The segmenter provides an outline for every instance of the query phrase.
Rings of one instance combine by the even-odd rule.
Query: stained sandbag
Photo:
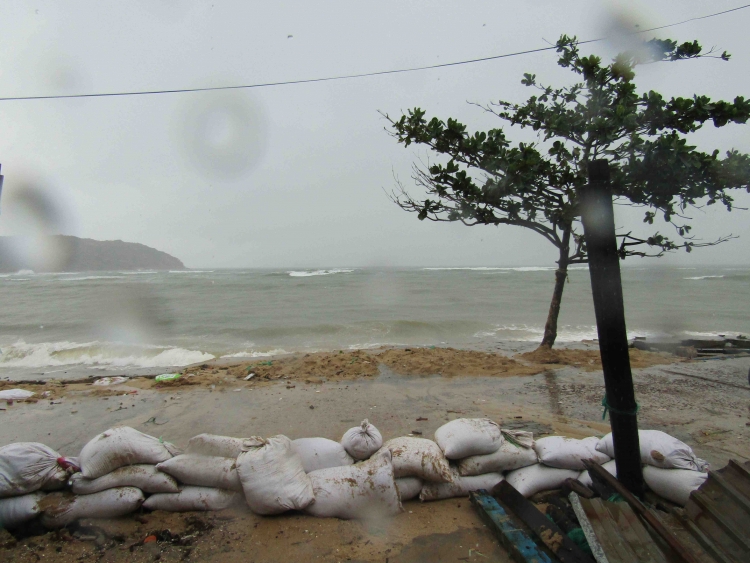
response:
[[[538,463],[537,455],[533,447],[529,447],[517,446],[506,439],[495,453],[484,455],[472,456],[458,461],[457,466],[459,475],[464,476],[471,476],[512,470]]]
[[[586,469],[582,460],[592,459],[601,465],[612,459],[607,454],[600,452],[596,449],[600,439],[594,436],[582,439],[577,439],[560,436],[550,436],[536,440],[534,448],[539,458],[539,462],[550,467],[580,471]]]
[[[490,419],[480,418],[461,418],[449,422],[438,428],[435,433],[435,441],[444,453],[445,457],[452,460],[465,458],[470,456],[491,454],[499,449],[503,441],[503,437],[499,425]]]
[[[492,490],[494,486],[503,481],[503,475],[497,472],[487,474],[472,476],[461,476],[453,469],[453,481],[449,483],[426,483],[421,490],[419,497],[421,501],[430,501],[469,496],[470,492],[480,489]]]
[[[144,496],[140,489],[133,487],[119,487],[85,495],[76,495],[69,493],[56,493],[50,494],[40,501],[40,506],[43,510],[41,522],[44,526],[51,529],[63,527],[81,518],[114,518],[128,514],[138,509],[144,501]]]
[[[170,475],[182,484],[203,487],[223,489],[242,492],[242,486],[237,471],[236,459],[230,458],[189,454],[182,454],[155,465],[158,470]]]
[[[384,444],[383,449],[387,449],[391,452],[395,478],[408,477],[417,477],[428,482],[450,482],[452,478],[448,462],[439,446],[434,442],[428,439],[412,437],[400,437],[389,440]]]
[[[304,469],[306,473],[321,469],[350,465],[354,464],[354,459],[347,453],[343,445],[338,442],[324,438],[303,438],[292,441],[292,448],[299,455],[302,460]]]
[[[78,494],[90,494],[112,488],[129,486],[139,488],[145,493],[173,493],[179,491],[179,486],[173,477],[160,471],[154,465],[138,464],[119,468],[96,479],[87,479],[80,473],[76,473],[69,479],[68,483],[73,493]]]
[[[366,419],[358,427],[354,427],[346,431],[341,440],[341,443],[349,455],[356,460],[362,460],[367,459],[380,449],[383,443],[382,437],[379,431]]]
[[[100,434],[87,443],[83,448],[80,454],[79,459],[83,476],[90,479],[95,479],[124,466],[139,464],[156,464],[166,460],[178,454],[179,450],[173,445],[160,439],[140,432],[130,427],[119,427],[110,429]]]
[[[421,479],[414,477],[403,477],[394,480],[398,491],[401,502],[404,502],[418,497],[423,487],[424,483]]]
[[[643,477],[646,484],[654,493],[672,502],[681,506],[685,506],[689,499],[691,492],[699,488],[707,479],[708,473],[685,469],[662,469],[646,465],[643,469]]]
[[[152,495],[143,503],[143,507],[152,510],[161,510],[173,512],[200,511],[215,511],[244,505],[244,499],[242,493],[222,489],[192,486],[187,486],[177,493],[164,493]]]
[[[656,467],[667,469],[672,468],[688,469],[696,471],[704,471],[708,469],[709,463],[697,457],[690,446],[679,440],[663,432],[656,430],[639,430],[640,453],[642,463]],[[614,459],[614,448],[612,434],[608,433],[600,440],[596,449]]]
[[[527,498],[540,491],[558,489],[567,478],[576,479],[579,475],[578,471],[573,470],[553,468],[540,464],[536,464],[512,471],[506,475],[506,481],[519,491],[523,496]]]
[[[219,457],[236,458],[248,447],[255,445],[253,441],[247,438],[238,438],[204,433],[193,437],[189,440],[185,453]]]
[[[319,517],[336,517],[344,519],[364,519],[381,518],[397,514],[403,510],[395,483],[391,455],[387,449],[376,454],[366,461],[353,465],[323,469],[311,472],[309,476],[316,500],[305,509],[306,513]]]
[[[593,484],[592,478],[587,470],[583,470],[579,475],[578,480],[583,484],[589,487]],[[612,475],[617,477],[616,463],[614,459],[601,465],[604,469]]]
[[[44,488],[51,489],[62,486],[67,480],[68,474],[66,470],[68,465],[63,457],[51,448],[43,444],[35,442],[20,442],[7,445],[0,448],[0,498],[24,495]]]
[[[45,493],[37,492],[30,494],[0,499],[0,529],[7,528],[14,528],[36,517],[40,512],[39,502],[46,496]]]
[[[281,435],[266,439],[258,438],[259,446],[252,447],[237,458],[237,470],[248,506],[255,514],[277,514],[290,510],[302,510],[315,500],[310,479],[305,472],[300,456],[293,451],[290,438]]]

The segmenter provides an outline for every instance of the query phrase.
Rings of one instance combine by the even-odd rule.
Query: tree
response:
[[[652,226],[657,215],[677,230],[675,239],[657,232],[650,236],[638,236],[631,231],[619,233],[619,256],[660,256],[669,251],[715,245],[728,240],[731,235],[704,243],[692,236],[688,209],[720,203],[732,211],[731,189],[750,189],[750,157],[731,149],[721,159],[717,150],[707,154],[688,144],[685,137],[710,121],[718,128],[731,123],[744,124],[750,116],[750,102],[739,96],[732,102],[711,100],[705,96],[666,99],[654,90],[638,95],[634,81],[634,68],[641,64],[709,57],[728,60],[729,54],[705,53],[697,42],[679,44],[670,40],[650,40],[641,49],[620,54],[607,65],[598,56],[582,56],[576,38],[562,37],[557,41],[558,64],[577,75],[575,84],[558,88],[541,85],[533,74],[525,74],[521,83],[539,91],[522,104],[500,101],[481,108],[513,127],[529,128],[537,134],[537,141],[512,143],[501,128],[471,134],[458,120],[425,119],[425,112],[417,107],[395,120],[384,114],[390,125],[390,133],[403,145],[419,144],[428,147],[442,161],[413,166],[413,179],[429,196],[425,199],[413,197],[400,183],[391,198],[404,210],[418,213],[419,220],[461,222],[467,225],[517,225],[536,232],[560,250],[554,288],[541,346],[552,347],[557,335],[557,322],[568,266],[588,262],[581,223],[577,190],[587,182],[587,162],[596,159],[608,159],[611,172],[611,189],[617,203],[645,208],[644,223]]]

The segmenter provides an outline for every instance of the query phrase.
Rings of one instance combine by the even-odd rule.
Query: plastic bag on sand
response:
[[[95,479],[113,471],[120,467],[137,464],[155,464],[166,460],[180,452],[174,445],[143,433],[129,427],[119,427],[105,431],[94,438],[85,445],[80,454],[79,459],[83,476],[90,479]]]
[[[461,476],[453,469],[453,482],[449,483],[428,483],[424,485],[419,496],[421,501],[429,501],[468,496],[470,492],[480,489],[486,489],[490,491],[499,483],[504,480],[502,474],[495,472],[482,475],[470,476]]]
[[[208,434],[204,433],[193,437],[189,441],[185,453],[219,457],[236,458],[244,451],[257,444],[252,440],[245,438],[239,438]]]
[[[306,473],[321,469],[350,465],[354,463],[353,459],[346,451],[342,444],[325,438],[303,438],[292,441],[292,448],[302,459],[304,469]]]
[[[18,388],[14,388],[0,391],[0,400],[24,400],[36,394],[34,392]]]
[[[366,419],[358,427],[354,427],[345,432],[341,440],[341,443],[348,454],[355,460],[362,460],[367,459],[380,449],[383,443],[382,437],[379,431]]]
[[[398,491],[400,500],[404,502],[418,497],[423,487],[424,483],[421,479],[414,477],[403,477],[394,480]]]
[[[646,465],[643,469],[643,473],[644,481],[653,492],[662,497],[681,506],[685,506],[689,499],[691,492],[699,488],[707,479],[708,473],[682,469],[662,469]]]
[[[459,475],[466,476],[482,475],[487,473],[507,471],[536,464],[538,462],[535,450],[531,447],[517,446],[508,441],[504,441],[501,446],[496,452],[485,455],[472,456],[458,461],[457,467]]]
[[[112,488],[129,486],[138,488],[147,493],[171,493],[179,491],[179,486],[173,477],[161,472],[153,465],[140,464],[120,468],[96,479],[86,479],[81,473],[77,473],[72,476],[68,483],[74,494],[90,494]]]
[[[397,514],[403,510],[395,483],[390,451],[385,450],[373,456],[368,460],[354,465],[317,470],[309,474],[315,496],[315,502],[306,508],[306,512],[314,516],[323,517],[336,517],[344,519],[361,519],[382,518]]]
[[[114,518],[128,514],[138,509],[144,501],[144,496],[141,490],[134,487],[119,487],[87,495],[75,495],[68,493],[55,493],[48,495],[40,502],[40,506],[43,510],[42,523],[46,528],[58,528],[63,527],[81,518]]]
[[[642,463],[653,466],[667,469],[672,468],[689,469],[697,471],[705,471],[709,464],[705,461],[697,457],[689,446],[681,441],[663,432],[656,430],[640,430],[639,435],[641,459]],[[600,440],[596,449],[614,459],[614,449],[612,435],[610,432]]]
[[[583,470],[579,475],[578,480],[583,484],[589,487],[593,484],[592,478],[587,470]],[[612,475],[616,477],[617,476],[616,465],[615,459],[602,464],[602,467]]]
[[[540,491],[556,489],[560,487],[564,481],[568,478],[576,479],[579,475],[578,471],[573,470],[553,468],[541,464],[537,464],[512,471],[506,475],[506,480],[524,496],[527,498]]]
[[[392,455],[392,461],[396,478],[413,476],[431,482],[450,482],[452,478],[449,464],[442,451],[436,443],[428,439],[412,437],[400,437],[389,440],[384,444],[383,449],[388,449]]]
[[[236,468],[236,459],[230,458],[189,454],[182,454],[156,465],[157,469],[172,476],[181,483],[194,486],[216,488],[242,492],[242,486]]]
[[[152,495],[143,503],[143,507],[152,510],[161,510],[173,512],[198,511],[217,511],[236,506],[242,506],[244,503],[243,494],[236,492],[214,488],[187,486],[178,493],[166,493]]]
[[[595,450],[599,442],[599,437],[591,437],[579,440],[562,436],[550,436],[536,440],[534,448],[539,458],[539,462],[551,467],[576,470],[580,471],[585,469],[582,459],[592,459],[601,465],[612,459],[606,454]]]
[[[36,492],[30,494],[14,497],[4,499],[0,499],[0,529],[7,528],[14,528],[32,519],[40,513],[39,501],[45,497],[45,493]]]
[[[260,445],[242,453],[237,459],[237,469],[247,502],[251,510],[257,514],[277,514],[289,510],[302,510],[314,501],[313,489],[309,478],[305,473],[301,458],[293,451],[290,439],[282,435],[278,435],[265,440],[258,438]]]
[[[61,487],[67,480],[68,475],[65,468],[70,464],[55,451],[44,444],[33,442],[20,442],[7,445],[0,448],[0,498],[23,495],[43,488],[52,489]]]
[[[470,456],[490,454],[498,450],[503,442],[503,437],[499,425],[491,420],[478,418],[471,419],[467,418],[461,418],[449,422],[438,428],[435,433],[435,441],[444,453],[445,457],[449,459],[462,459]]]

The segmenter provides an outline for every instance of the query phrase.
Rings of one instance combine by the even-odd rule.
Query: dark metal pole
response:
[[[580,191],[579,196],[584,233],[589,260],[589,267],[601,357],[605,381],[606,397],[609,409],[618,479],[633,493],[640,496],[644,490],[636,413],[637,409],[629,358],[622,288],[614,221],[612,197],[609,188],[609,166],[607,160],[596,160],[588,163],[589,184]]]

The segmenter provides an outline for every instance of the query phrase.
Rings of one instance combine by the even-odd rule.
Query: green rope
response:
[[[602,420],[606,420],[607,412],[609,411],[624,415],[636,416],[640,409],[640,404],[636,402],[636,408],[630,411],[622,410],[613,407],[608,403],[606,393],[601,402],[601,403],[604,408],[602,416]]]

